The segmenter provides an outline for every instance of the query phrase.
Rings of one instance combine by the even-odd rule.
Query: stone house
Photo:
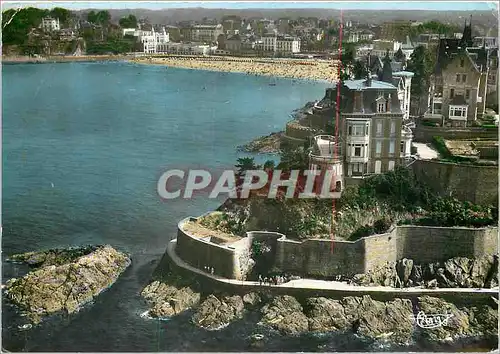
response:
[[[455,127],[463,127],[472,125],[477,119],[482,117],[485,110],[488,76],[488,51],[485,47],[479,48],[473,47],[470,24],[465,26],[463,35],[461,39],[441,39],[438,48],[438,54],[435,72],[431,77],[431,84],[429,89],[428,106],[428,111],[424,114],[424,118],[434,120]]]
[[[390,82],[375,80],[370,76],[365,79],[344,81],[340,89],[341,102],[340,106],[339,127],[340,137],[338,141],[338,148],[332,161],[332,168],[336,168],[343,178],[358,179],[374,174],[379,174],[392,170],[399,165],[405,165],[410,161],[412,136],[411,129],[404,124],[404,115],[398,95],[398,88]],[[327,90],[327,95],[333,103],[337,94],[337,88]],[[337,159],[341,159],[343,165],[340,170],[336,167]],[[325,141],[329,139],[323,137],[319,140]]]
[[[231,52],[233,52],[237,53],[241,51],[242,47],[242,40],[240,36],[239,35],[235,35],[230,37],[225,40],[225,49]]]

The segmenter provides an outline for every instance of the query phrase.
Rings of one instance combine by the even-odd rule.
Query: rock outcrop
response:
[[[12,256],[10,260],[27,263],[36,269],[21,278],[9,280],[6,285],[6,292],[7,298],[20,307],[27,315],[30,320],[36,323],[40,321],[43,316],[64,311],[68,313],[76,312],[85,304],[89,302],[104,290],[111,286],[119,276],[131,263],[129,256],[116,250],[110,246],[91,246],[82,249],[54,250],[39,252],[33,252]]]
[[[178,287],[158,281],[154,281],[143,289],[141,294],[146,301],[150,306],[149,315],[152,317],[159,318],[170,317],[178,314],[198,304],[200,300],[200,294],[196,292],[189,287]]]
[[[268,325],[286,334],[296,334],[308,331],[309,326],[308,323],[308,319],[303,312],[302,305],[292,296],[285,295],[283,296],[278,296],[272,299],[270,303],[266,304],[261,310],[263,315],[261,321],[262,324]]]
[[[213,295],[209,295],[200,305],[192,317],[192,320],[195,325],[211,330],[215,330],[224,327],[235,320],[242,318],[245,307],[243,300],[240,296],[226,296],[219,299]]]
[[[427,296],[421,297],[413,305],[410,300],[397,298],[392,301],[384,302],[373,300],[369,295],[361,297],[346,297],[340,300],[336,300],[322,297],[306,299],[304,309],[297,300],[290,296],[277,296],[261,309],[262,317],[260,323],[269,326],[286,334],[297,334],[305,332],[328,332],[332,331],[349,332],[374,340],[380,339],[395,344],[408,344],[414,339],[421,336],[431,342],[446,342],[460,337],[473,336],[494,336],[498,329],[498,315],[494,304],[490,306],[484,304],[478,307],[460,308],[441,299]],[[449,315],[448,320],[436,328],[419,328],[416,318],[420,310],[427,315]]]
[[[463,257],[456,257],[445,261],[420,265],[416,265],[412,259],[404,259],[390,263],[385,266],[377,268],[367,273],[355,275],[352,280],[353,284],[364,285],[379,285],[395,287],[400,287],[423,286],[431,288],[435,287],[448,288],[452,287],[469,288],[490,288],[498,286],[498,255],[487,255],[474,259],[470,259]]]
[[[272,133],[267,136],[263,136],[255,139],[249,143],[237,148],[241,151],[253,153],[278,153],[280,150],[280,143],[281,139],[284,134],[283,132]]]

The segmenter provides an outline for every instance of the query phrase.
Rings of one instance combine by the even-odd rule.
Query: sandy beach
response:
[[[136,63],[149,64],[164,65],[168,67],[176,67],[190,69],[243,73],[251,75],[258,75],[312,80],[325,81],[331,82],[336,80],[337,74],[337,68],[333,65],[333,61],[312,59],[305,60],[289,59],[251,58],[229,57],[215,57],[217,56],[203,57],[173,56],[171,57],[160,57],[138,58],[131,60]]]

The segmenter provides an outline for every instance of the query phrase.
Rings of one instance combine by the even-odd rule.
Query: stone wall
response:
[[[395,227],[388,233],[366,237],[359,240],[363,245],[364,257],[364,268],[362,272],[365,272],[376,267],[385,265],[388,262],[392,262],[402,258],[404,258],[398,254],[398,248],[401,248],[401,241],[398,236],[398,227]]]
[[[447,196],[451,195],[460,200],[469,201],[478,204],[487,204],[498,203],[498,166],[487,166],[464,164],[459,164],[429,160],[417,160],[411,166],[418,180],[426,181],[433,191],[442,195]]]
[[[199,269],[203,270],[205,266],[214,267],[214,274],[228,278],[236,279],[240,279],[239,268],[239,263],[235,250],[225,246],[215,244],[203,239],[198,238],[188,234],[182,227],[182,224],[187,221],[192,221],[197,220],[194,218],[187,218],[178,223],[177,246],[178,256],[184,261],[190,265]]]
[[[304,277],[328,278],[338,275],[352,275],[366,272],[372,269],[403,258],[410,258],[420,263],[437,262],[459,256],[471,258],[498,253],[498,227],[481,228],[409,226],[396,226],[388,233],[366,237],[355,241],[334,241],[323,239],[312,239],[301,242],[287,239],[285,235],[274,232],[248,232],[246,237],[236,242],[230,247],[213,244],[205,240],[194,237],[182,230],[182,223],[187,220],[196,220],[191,218],[180,221],[179,226],[176,250],[179,257],[190,265],[202,270],[204,266],[214,267],[215,274],[227,278],[242,280],[246,278],[251,251],[251,245],[254,240],[264,241],[271,246],[271,251],[275,258],[274,267],[279,272],[295,274]]]
[[[278,240],[277,255],[275,266],[277,269],[285,273],[290,273],[306,277],[330,277],[334,275],[347,274],[355,274],[364,272],[364,259],[365,253],[361,242],[338,241],[334,241],[319,239],[313,239],[300,242],[289,240],[283,238]]]
[[[448,140],[472,140],[478,138],[492,140],[498,140],[498,129],[489,129],[477,127],[463,128],[434,127],[418,125],[413,131],[414,136],[413,141],[427,143],[431,143],[434,136],[440,136]]]

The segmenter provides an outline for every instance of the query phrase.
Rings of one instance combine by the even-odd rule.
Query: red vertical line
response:
[[[335,126],[335,136],[334,157],[334,161],[337,161],[338,157],[338,145],[339,141],[338,137],[339,133],[339,124],[340,102],[341,76],[342,62],[342,49],[343,15],[343,11],[341,8],[340,13],[339,41],[338,54],[339,52],[337,76],[337,90],[336,103]],[[337,199],[333,198],[332,203],[332,212],[331,235],[331,252],[333,255],[334,247],[334,226],[336,207],[336,200]],[[339,171],[336,171],[334,179],[335,185],[336,186],[337,175]]]

